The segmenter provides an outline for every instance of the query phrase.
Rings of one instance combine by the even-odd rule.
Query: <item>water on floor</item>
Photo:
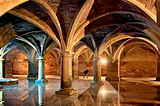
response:
[[[127,78],[120,81],[104,81],[103,79],[104,85],[102,86],[97,86],[99,85],[91,86],[90,83],[92,82],[92,78],[80,78],[77,80],[73,80],[73,87],[77,92],[77,93],[71,96],[60,95],[56,95],[54,92],[60,88],[60,80],[58,77],[52,78],[53,77],[48,78],[48,83],[42,84],[38,84],[38,85],[34,83],[34,80],[28,80],[25,78],[20,77],[22,78],[19,78],[19,84],[11,85],[3,85],[3,89],[0,90],[0,106],[35,106],[39,105],[50,106],[156,106],[160,105],[160,83],[151,79],[148,78],[144,79]]]

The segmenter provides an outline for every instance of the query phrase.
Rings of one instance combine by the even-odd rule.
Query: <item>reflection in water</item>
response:
[[[2,102],[3,97],[3,93],[2,92],[4,91],[0,91],[0,106],[3,106],[3,100]]]
[[[8,106],[35,106],[39,105],[50,106],[100,106],[106,104],[106,100],[108,100],[106,96],[109,92],[114,91],[111,93],[115,93],[117,94],[113,87],[110,87],[107,82],[102,86],[96,85],[89,86],[91,82],[92,81],[82,81],[76,82],[75,86],[77,86],[77,91],[83,93],[78,93],[74,95],[70,96],[60,95],[56,95],[55,92],[57,89],[56,84],[60,84],[58,83],[39,84],[37,84],[35,85],[34,81],[30,81],[22,83],[21,83],[17,86],[19,87],[13,88],[6,87],[5,86],[3,87],[7,89],[3,89],[3,96],[2,100],[4,100],[4,101],[3,105]],[[109,90],[110,91],[108,92],[105,90]]]
[[[134,78],[130,79],[124,80],[117,82],[119,81],[114,82],[116,81],[110,81],[110,84],[116,88],[117,88],[117,84],[118,86],[119,97],[120,96],[122,97],[119,100],[119,104],[122,105],[127,103],[128,105],[131,104],[135,106],[159,106],[160,104],[159,98],[160,96],[160,92],[159,94],[160,89],[159,85],[159,81],[148,80],[140,79],[141,80],[133,79]]]
[[[138,106],[145,106],[150,105],[148,106],[159,105],[160,103],[160,88],[159,86],[155,87],[151,85],[146,84],[146,81],[139,82],[121,81],[120,82],[112,81],[111,82],[105,81],[103,86],[95,85],[91,85],[89,84],[93,81],[76,81],[76,83],[74,83],[75,89],[77,90],[77,94],[70,96],[60,95],[56,95],[55,92],[59,87],[59,83],[60,82],[56,81],[53,83],[41,84],[37,84],[35,85],[34,81],[24,81],[26,80],[22,81],[18,84],[13,86],[14,85],[4,85],[4,89],[0,92],[0,106],[35,106],[39,105],[50,106],[127,106],[131,105]]]
[[[98,97],[98,93],[101,86],[97,85],[93,85],[91,86],[85,91],[83,93],[79,95],[78,100],[85,105],[92,106],[95,104],[99,103],[99,99],[100,99],[102,98]],[[100,106],[100,104],[98,105]]]
[[[43,84],[36,84],[38,87],[38,102],[40,106],[44,104],[44,86],[46,86],[42,83]]]

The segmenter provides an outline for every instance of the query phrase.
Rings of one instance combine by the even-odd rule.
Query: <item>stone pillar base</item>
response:
[[[90,84],[93,85],[100,85],[101,86],[105,84],[101,81],[94,81]]]
[[[72,89],[61,89],[57,91],[56,90],[55,94],[60,95],[72,95],[76,93],[76,90]]]
[[[72,79],[77,80],[79,79],[79,77],[75,77]]]
[[[3,87],[4,86],[0,85],[0,89],[3,89]]]
[[[5,75],[4,78],[13,78],[13,75]]]
[[[37,79],[37,76],[29,75],[28,74],[27,79]]]
[[[105,81],[107,81],[107,77],[105,77]]]
[[[160,81],[160,77],[156,77],[156,81]]]
[[[48,80],[44,79],[39,79],[34,82],[36,83],[48,83]]]

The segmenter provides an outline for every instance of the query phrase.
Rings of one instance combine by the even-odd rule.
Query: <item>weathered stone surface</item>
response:
[[[43,0],[46,1],[47,4],[52,8],[55,13],[57,13],[59,5],[60,5],[61,0]]]
[[[111,81],[119,80],[118,75],[118,61],[111,62],[111,61],[107,63],[107,73],[106,80]]]
[[[29,0],[6,0],[8,1],[4,0],[1,0],[0,3],[0,7],[1,13],[0,11],[0,16],[4,14],[11,9],[19,5],[20,4],[25,2]]]
[[[62,28],[64,28],[64,34],[66,35],[68,33],[70,26],[73,21],[74,17],[75,17],[77,12],[82,4],[82,1],[80,0],[61,0],[58,10],[58,14],[57,14],[59,19],[62,24]]]
[[[45,74],[48,75],[60,75],[60,64],[56,62],[55,58],[48,54],[48,55],[45,56]]]
[[[38,77],[37,66],[38,68],[37,64],[38,66],[37,61],[37,59],[33,58],[34,59],[28,59],[28,74],[27,79],[37,79]]]
[[[10,61],[5,61],[4,66],[5,64],[4,69],[4,73],[3,71],[4,75],[4,78],[12,78],[13,77],[12,70],[12,62]]]
[[[28,58],[26,56],[20,53],[21,54],[18,54],[13,58],[12,63],[12,74],[15,75],[28,75],[28,60],[27,62]]]
[[[142,2],[142,4],[145,8],[149,10],[154,14],[156,14],[156,7],[155,6],[156,0],[134,0],[140,2],[141,4]]]
[[[154,77],[156,76],[157,64],[156,58],[155,54],[154,54],[151,52],[147,52],[146,50],[142,49],[138,49],[134,51],[130,54],[131,55],[126,56],[124,60],[122,62],[121,60],[120,69],[120,75],[123,77]]]

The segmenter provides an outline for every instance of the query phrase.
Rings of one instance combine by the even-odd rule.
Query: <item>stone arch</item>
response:
[[[149,42],[145,41],[141,40],[143,39],[138,39],[138,41],[137,41],[133,38],[125,42],[124,46],[123,44],[123,48],[124,49],[120,50],[121,55],[120,53],[119,65],[119,69],[118,71],[119,73],[119,77],[155,77],[157,72],[157,58],[158,52],[157,54],[156,48],[152,47],[154,46],[150,44],[146,44]],[[139,41],[141,41],[142,42],[137,42]]]
[[[22,53],[19,53],[15,55],[12,60],[12,74],[15,75],[28,75],[28,60],[27,56]]]
[[[153,0],[148,0],[149,3],[150,2],[150,3],[151,4],[147,3],[144,2],[148,2],[144,0],[124,0],[131,3],[132,4],[133,4],[138,7],[146,13],[156,22],[157,20],[155,19],[157,19],[156,15],[156,11],[155,2],[157,1]]]
[[[6,78],[10,77],[9,78],[13,77],[12,71],[13,69],[12,64],[13,66],[13,61],[12,61],[17,54],[21,54],[25,59],[22,59],[25,61],[23,62],[27,64],[26,66],[28,67],[28,57],[24,52],[18,49],[13,49],[11,50],[7,53],[4,55],[4,65],[3,63],[4,69],[3,67],[4,71],[3,69],[4,73],[4,77]],[[26,74],[27,76],[28,72],[28,68],[26,70],[27,71]],[[22,63],[22,60],[21,61]]]
[[[19,5],[24,3],[25,2],[30,1],[28,0],[6,0],[8,1],[4,0],[1,0],[0,3],[0,4],[4,4],[2,5],[0,5],[0,11],[1,9],[0,16],[1,16],[7,12],[8,11]]]
[[[137,39],[142,40],[142,41],[147,43],[148,44],[153,48],[154,48],[154,50],[158,56],[159,54],[159,53],[157,45],[151,41],[145,38],[139,37],[132,37],[134,38],[130,38],[130,39],[126,41],[122,44],[120,46],[116,51],[113,57],[113,60],[119,60],[120,59],[120,55],[122,51],[124,48],[124,46],[123,45],[129,41],[133,39]],[[114,41],[114,43],[115,43],[115,42]]]

